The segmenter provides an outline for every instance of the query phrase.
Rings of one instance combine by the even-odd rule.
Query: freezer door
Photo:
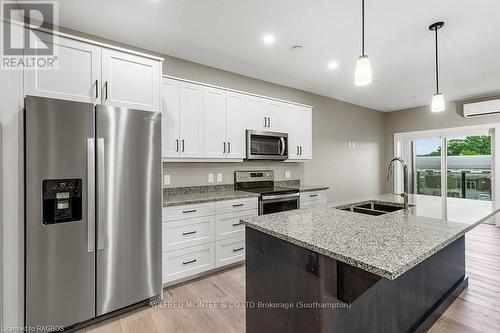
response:
[[[153,296],[161,294],[161,114],[157,113],[98,105],[96,111],[97,167],[98,190],[97,252],[96,279],[97,289],[97,315],[101,315],[147,299]]]
[[[93,201],[87,199],[93,195],[94,187],[94,157],[93,138],[94,132],[93,105],[89,104],[37,97],[27,96],[25,102],[25,210],[25,273],[26,291],[25,295],[26,325],[35,331],[44,326],[67,326],[93,318],[95,314],[95,263],[94,242],[95,242]]]

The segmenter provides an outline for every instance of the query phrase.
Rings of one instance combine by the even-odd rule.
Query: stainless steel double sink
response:
[[[375,216],[383,215],[389,213],[401,210],[405,209],[404,208],[403,204],[385,202],[375,201],[363,201],[363,202],[346,205],[338,206],[334,208],[346,211],[350,211],[352,212]]]

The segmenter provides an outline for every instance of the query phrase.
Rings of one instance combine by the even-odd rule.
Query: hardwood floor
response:
[[[164,290],[164,302],[158,307],[139,309],[110,320],[89,327],[84,331],[93,333],[164,332],[245,332],[245,311],[241,304],[245,299],[244,285],[245,279],[244,266],[240,266],[188,283]],[[469,278],[469,286],[450,307],[429,331],[433,333],[478,332],[500,332],[500,229],[490,225],[481,225],[466,235],[466,267]],[[240,307],[229,307],[233,302]],[[222,308],[220,304],[227,304],[228,308]]]

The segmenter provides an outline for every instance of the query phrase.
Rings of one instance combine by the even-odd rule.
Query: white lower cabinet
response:
[[[217,242],[216,247],[216,267],[219,267],[245,260],[245,235],[240,236],[222,240]]]
[[[301,192],[300,195],[300,209],[305,208],[316,207],[327,204],[327,195],[326,190],[317,190],[319,191]]]
[[[162,248],[163,284],[174,284],[195,277],[204,272],[227,265],[236,263],[244,260],[245,256],[244,225],[239,221],[243,218],[258,216],[258,199],[255,197],[207,203],[169,207],[163,209],[162,238]]]
[[[163,271],[163,283],[167,283],[171,281],[177,280],[215,268],[215,244],[213,243],[206,244],[190,247],[174,251],[164,252],[162,261]]]

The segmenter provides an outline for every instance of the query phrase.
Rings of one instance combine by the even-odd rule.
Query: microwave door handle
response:
[[[285,141],[284,137],[280,137],[281,149],[281,155],[283,156],[285,153],[286,148],[285,145]]]

